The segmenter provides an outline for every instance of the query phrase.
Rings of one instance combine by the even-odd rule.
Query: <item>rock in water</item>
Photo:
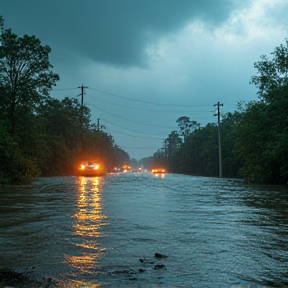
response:
[[[158,253],[155,253],[154,257],[158,259],[168,258],[168,256]]]

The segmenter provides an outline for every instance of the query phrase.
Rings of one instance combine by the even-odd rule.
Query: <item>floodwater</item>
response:
[[[288,189],[284,187],[249,185],[240,180],[197,177],[171,174],[161,175],[153,175],[149,173],[134,173],[109,174],[104,177],[60,177],[40,178],[31,185],[18,187],[0,187],[0,269],[11,269],[22,273],[47,287],[148,287],[193,287],[198,288],[231,287],[288,287],[288,216]],[[162,254],[155,258],[155,253]]]

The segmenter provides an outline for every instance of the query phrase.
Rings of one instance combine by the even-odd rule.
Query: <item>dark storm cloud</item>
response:
[[[60,47],[65,50],[74,52],[95,61],[115,65],[132,66],[143,65],[145,61],[144,51],[147,44],[159,36],[175,32],[193,19],[203,19],[215,27],[219,25],[226,19],[239,3],[239,1],[231,0],[183,0],[179,1],[171,0],[88,0],[81,1],[77,0],[62,1],[58,0],[43,1],[35,0],[11,0],[2,2],[2,13],[5,19],[5,11],[9,12],[6,21],[8,27],[11,21],[16,28],[20,33],[34,34],[43,41],[54,49]],[[20,27],[25,27],[25,31],[20,31]]]

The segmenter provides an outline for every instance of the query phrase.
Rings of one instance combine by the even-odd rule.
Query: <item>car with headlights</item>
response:
[[[161,173],[166,173],[166,169],[164,168],[154,168],[150,171],[154,174]]]
[[[103,164],[96,161],[82,161],[79,167],[78,168],[78,173],[76,173],[80,176],[102,176],[106,174],[106,170]]]

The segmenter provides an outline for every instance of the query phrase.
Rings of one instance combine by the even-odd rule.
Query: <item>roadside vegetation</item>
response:
[[[89,157],[100,160],[106,164],[108,169],[113,165],[117,166],[117,154],[122,159],[125,152],[113,144],[112,137],[99,129],[91,120],[90,110],[86,107],[79,104],[77,99],[65,98],[61,100],[51,97],[49,93],[56,84],[60,77],[52,71],[53,67],[49,61],[50,47],[42,45],[39,39],[34,36],[27,36],[19,37],[12,33],[11,29],[3,29],[3,19],[0,18],[2,30],[0,41],[0,184],[29,183],[37,176],[66,175],[73,173],[76,164],[84,157]]]
[[[288,39],[285,44],[275,48],[270,56],[262,56],[260,61],[254,64],[257,70],[257,74],[251,78],[251,84],[255,85],[258,89],[259,100],[246,103],[239,103],[237,110],[223,115],[220,125],[221,137],[222,165],[223,177],[241,177],[252,182],[257,182],[279,184],[286,184],[288,180]],[[169,172],[216,177],[219,175],[218,162],[218,125],[209,123],[203,128],[187,117],[180,117],[177,121],[181,132],[172,131],[166,140],[167,145],[162,149],[157,151],[153,157],[154,161],[168,166]]]

